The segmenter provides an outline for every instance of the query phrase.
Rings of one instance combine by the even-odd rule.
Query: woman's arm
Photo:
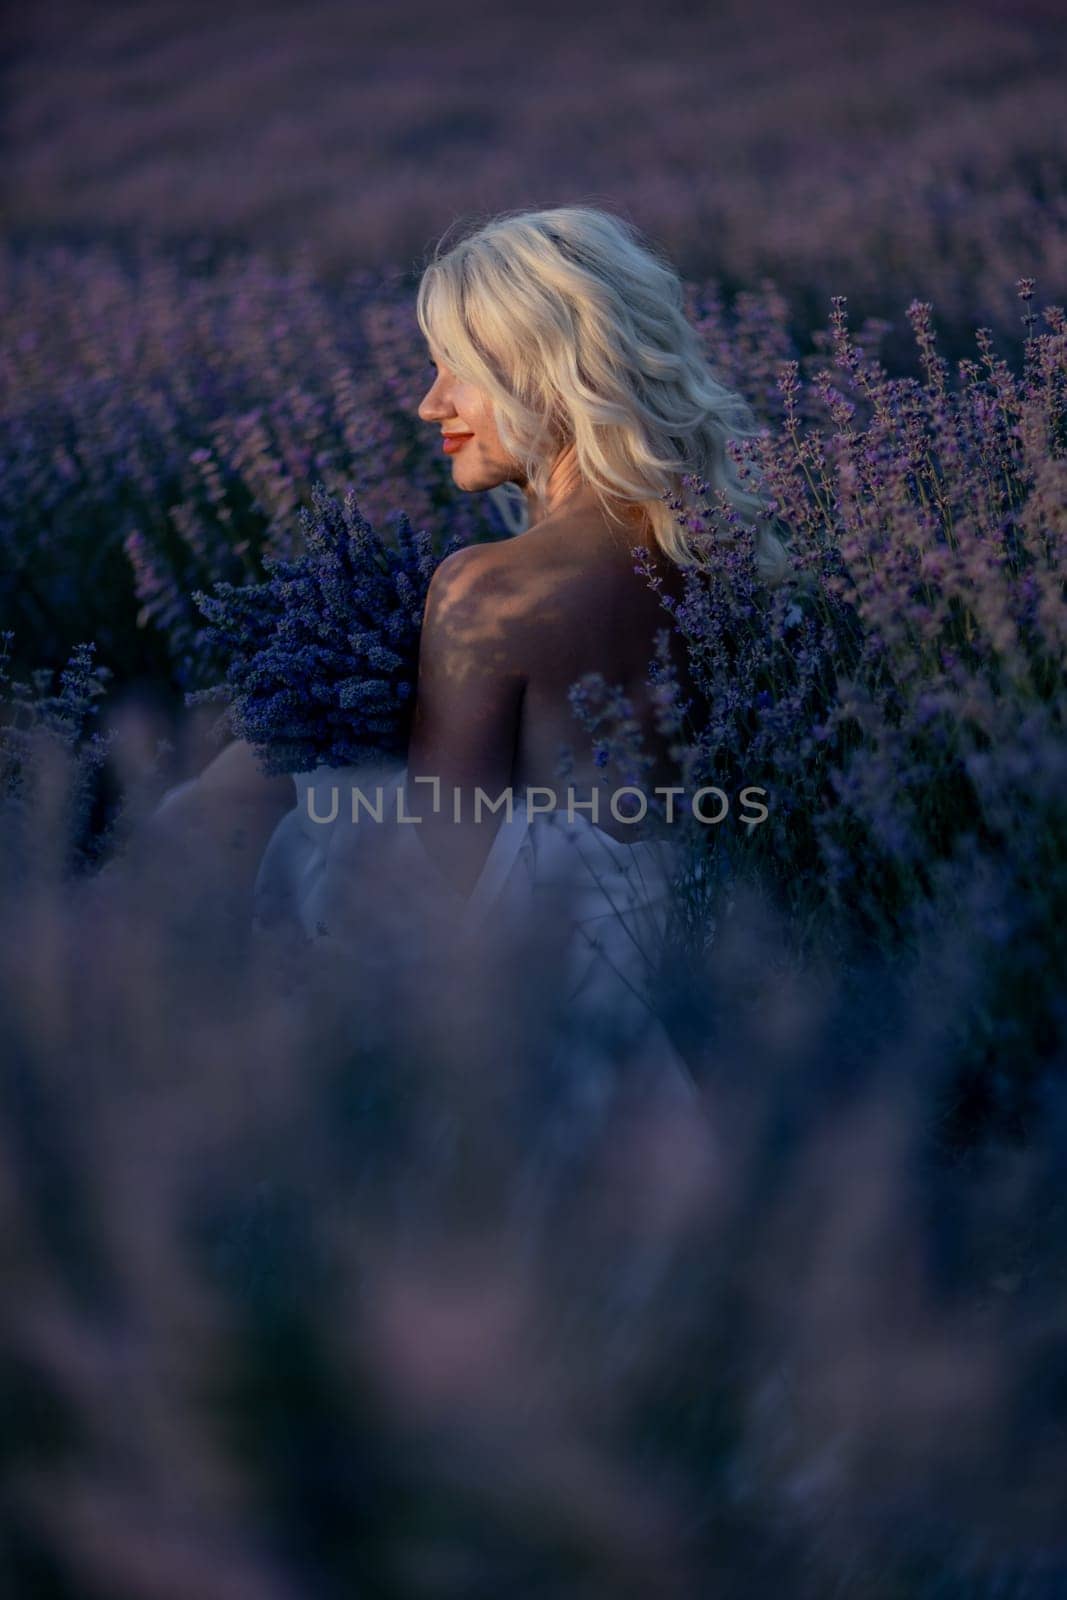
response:
[[[516,661],[516,631],[510,617],[493,550],[476,546],[457,551],[438,566],[429,587],[421,634],[414,725],[408,752],[409,810],[424,820],[417,824],[425,850],[446,880],[463,895],[469,895],[480,875],[505,809],[485,812],[480,822],[474,821],[475,791],[479,786],[494,803],[511,783],[525,678]],[[432,810],[436,785],[415,779],[439,779],[440,810]],[[456,787],[460,796],[460,823],[454,821],[453,798]]]
[[[220,898],[229,902],[241,916],[252,912],[252,889],[265,847],[279,821],[296,803],[296,788],[291,775],[264,776],[252,747],[244,740],[234,740],[212,759],[197,777],[168,796],[144,824],[148,845],[169,851],[189,852],[190,869],[203,871],[217,887]]]

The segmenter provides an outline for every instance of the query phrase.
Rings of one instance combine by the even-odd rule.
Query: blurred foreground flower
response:
[[[0,1394],[6,1419],[0,1574],[12,1594],[119,1600],[310,1600],[357,1593],[431,1600],[541,1593],[583,1600],[788,1595],[799,1600],[972,1600],[1061,1594],[1067,1573],[1060,1495],[1067,1329],[1062,1302],[1067,1094],[1051,1080],[1028,1148],[993,1145],[947,1160],[932,1135],[960,1044],[957,1021],[982,994],[969,925],[942,923],[909,968],[800,965],[770,905],[742,888],[676,1003],[713,1019],[694,1050],[703,1097],[689,1108],[643,1092],[620,1061],[616,1090],[597,1119],[581,1118],[579,1070],[552,1076],[559,939],[550,921],[471,947],[442,934],[417,964],[382,908],[406,895],[400,879],[366,889],[367,960],[285,957],[231,937],[209,859],[178,861],[135,840],[108,879],[63,879],[44,848],[0,892],[0,1227],[6,1292],[0,1305]],[[64,780],[53,765],[35,781],[43,797]],[[36,819],[62,818],[54,796]]]

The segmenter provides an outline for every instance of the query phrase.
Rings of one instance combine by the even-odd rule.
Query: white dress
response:
[[[261,858],[253,893],[253,933],[258,939],[295,938],[303,947],[325,937],[333,955],[372,964],[382,950],[417,947],[422,935],[470,942],[478,961],[503,951],[522,963],[533,951],[521,942],[541,913],[553,948],[537,947],[558,979],[555,1003],[564,1027],[546,1071],[563,1085],[572,1105],[598,1122],[623,1081],[664,1091],[669,1102],[695,1108],[698,1098],[691,1074],[650,1002],[681,845],[666,837],[623,842],[594,824],[586,811],[539,810],[516,791],[509,816],[503,808],[492,845],[473,891],[466,899],[445,882],[421,844],[415,819],[429,799],[426,789],[406,784],[407,767],[392,763],[296,772],[297,804],[278,822]],[[187,784],[167,792],[160,809]],[[363,797],[355,806],[353,788]]]
[[[254,928],[265,936],[281,927],[300,929],[305,938],[353,939],[367,950],[367,932],[397,895],[374,895],[373,871],[387,842],[394,868],[403,861],[414,873],[402,888],[410,903],[397,909],[408,936],[439,918],[462,939],[482,940],[480,951],[520,938],[541,911],[563,917],[564,945],[557,953],[567,1031],[588,1075],[593,1060],[610,1080],[620,1072],[650,1074],[688,1101],[695,1093],[691,1075],[650,1002],[681,846],[667,837],[623,842],[594,824],[586,811],[540,810],[516,790],[509,815],[503,807],[490,850],[471,895],[465,899],[443,881],[421,843],[419,825],[399,819],[417,817],[430,799],[426,788],[406,783],[406,766],[329,768],[294,774],[298,804],[280,820],[264,851],[254,889]],[[589,1092],[609,1092],[611,1083],[588,1084]],[[353,805],[353,787],[362,797]]]

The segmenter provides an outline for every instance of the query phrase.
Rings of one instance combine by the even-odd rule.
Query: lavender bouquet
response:
[[[269,576],[263,583],[240,586],[216,581],[213,597],[196,590],[192,599],[211,625],[206,631],[210,642],[230,657],[224,683],[186,694],[186,706],[222,699],[228,701],[230,730],[256,748],[265,774],[272,775],[405,755],[414,707],[420,629],[429,582],[439,562],[465,541],[454,535],[438,557],[430,534],[413,531],[405,512],[398,517],[395,548],[383,542],[360,512],[353,492],[341,504],[319,483],[312,490],[313,509],[299,512],[305,551],[294,561],[263,557]]]

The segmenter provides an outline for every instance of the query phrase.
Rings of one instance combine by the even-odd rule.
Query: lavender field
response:
[[[1067,27],[1053,4],[740,6],[478,8],[43,3],[10,19],[4,56],[6,237],[0,248],[0,1192],[6,1272],[0,1348],[7,1463],[0,1498],[0,1594],[116,1600],[518,1596],[1056,1600],[1067,1593],[1062,1484],[1067,1412],[1067,1046],[1065,1042],[1067,517]],[[193,597],[298,556],[315,485],[348,494],[386,542],[406,517],[436,545],[507,536],[488,498],[460,496],[415,409],[429,381],[413,293],[427,249],[458,218],[569,200],[617,208],[679,262],[708,360],[764,426],[740,457],[787,532],[794,581],[767,597],[743,543],[674,615],[713,715],[686,752],[698,782],[765,784],[774,800],[763,828],[695,830],[678,886],[656,1003],[698,1092],[687,1113],[627,1077],[599,1114],[579,1075],[546,1071],[564,1037],[551,917],[505,947],[404,934],[405,883],[384,866],[367,906],[364,959],[251,939],[246,888],[225,892],[233,818],[164,850],[150,814],[161,793],[211,757],[215,714],[184,705],[228,666]],[[697,520],[715,535],[725,513],[710,494]],[[245,817],[243,849],[253,858],[264,819]]]
[[[899,3],[869,10],[833,0],[802,8],[782,0],[648,7],[626,0],[604,13],[549,1],[535,8],[345,5],[337,0],[216,6],[197,0],[136,6],[44,0],[10,23],[7,193],[10,223],[30,237],[198,239],[307,252],[323,270],[409,265],[460,214],[583,199],[628,209],[693,277],[712,273],[733,292],[773,275],[801,315],[821,323],[830,293],[849,293],[858,313],[898,318],[911,295],[933,300],[944,323],[963,335],[979,320],[1016,334],[1011,285],[1019,275],[1035,276],[1046,299],[1062,300],[1066,283],[1062,90],[1067,46],[1056,0],[981,0],[968,4]]]

